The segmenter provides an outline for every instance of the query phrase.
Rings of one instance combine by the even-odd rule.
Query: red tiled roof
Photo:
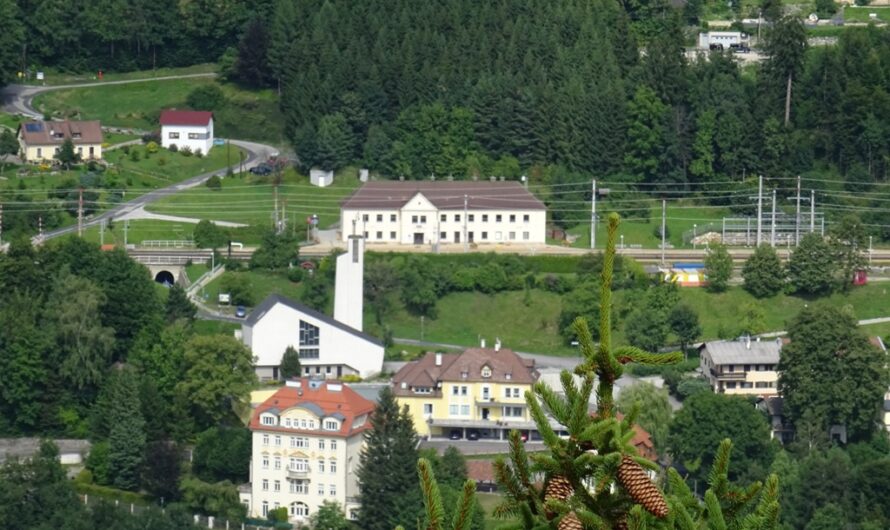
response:
[[[205,111],[162,110],[160,117],[160,125],[204,126],[208,125],[212,117],[212,112]]]
[[[344,437],[351,436],[370,428],[370,415],[374,409],[374,403],[365,399],[349,387],[338,382],[328,381],[309,381],[306,377],[290,382],[276,392],[254,410],[249,425],[250,430],[313,434],[323,432],[327,435],[334,434],[330,431],[320,431],[321,423],[326,416],[339,419],[341,427],[338,434]],[[260,415],[269,410],[277,415],[294,407],[305,408],[320,416],[319,430],[294,429],[280,425],[273,426],[260,424]],[[361,416],[366,416],[362,425],[353,426],[354,421]],[[340,389],[332,391],[331,386]]]
[[[494,483],[495,481],[493,466],[493,462],[490,460],[469,460],[466,462],[467,470],[467,475],[469,479],[478,482],[483,482]]]

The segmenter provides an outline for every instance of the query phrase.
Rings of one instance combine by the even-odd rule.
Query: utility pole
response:
[[[811,205],[810,212],[810,231],[812,234],[815,230],[815,191],[811,189],[811,196],[810,201]]]
[[[799,246],[800,238],[800,217],[801,183],[801,179],[798,174],[797,181],[796,208],[795,238],[795,244]]]
[[[41,243],[42,243],[43,239],[43,233],[42,216],[38,216],[38,238]]]
[[[82,186],[79,190],[78,209],[77,213],[78,217],[78,237],[83,237],[83,190]]]
[[[286,199],[284,199],[283,202],[282,206],[281,225],[280,233],[285,233],[286,231],[286,219],[287,221],[286,212]]]
[[[124,223],[124,248],[126,249],[128,245],[128,234],[129,220],[125,220]]]
[[[277,183],[274,187],[274,226],[276,234],[280,233],[279,230],[279,226],[278,201],[278,186]]]
[[[104,245],[104,238],[105,220],[103,219],[101,220],[100,221],[100,246]]]
[[[666,237],[665,239],[666,231],[666,201],[664,198],[662,201],[662,219],[661,234],[662,238],[661,249],[661,262],[663,266],[665,263],[665,257]]]
[[[776,220],[776,190],[774,189],[772,193],[772,209],[771,230],[771,234],[770,243],[772,247],[775,247]]]
[[[758,197],[757,220],[756,247],[759,247],[761,243],[762,227],[762,202],[763,180],[763,176],[760,174],[758,184]]]
[[[591,222],[591,227],[590,248],[593,249],[595,248],[596,240],[596,182],[595,178],[592,182],[592,199]]]
[[[869,251],[868,249],[869,256],[869,269],[871,268],[872,264],[872,256],[873,252],[872,239],[873,236],[869,235]],[[0,206],[0,217],[2,217],[2,206]]]
[[[3,210],[2,207],[2,203],[0,203],[0,248],[2,248],[2,226],[3,228],[2,221],[2,214]]]
[[[468,197],[465,193],[464,198],[464,204],[463,227],[463,233],[464,251],[468,253],[469,247],[467,226],[468,210]]]

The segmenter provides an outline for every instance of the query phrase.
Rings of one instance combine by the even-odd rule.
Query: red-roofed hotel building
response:
[[[249,516],[264,517],[274,508],[286,507],[290,522],[305,522],[326,501],[337,501],[349,519],[356,519],[358,509],[358,484],[356,476],[365,431],[370,428],[369,417],[375,405],[339,382],[303,379],[288,382],[253,411],[249,425],[252,435],[252,452],[249,483],[239,487],[240,501],[247,506]]]

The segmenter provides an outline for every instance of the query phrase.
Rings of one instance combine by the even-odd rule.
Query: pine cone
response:
[[[617,474],[618,480],[634,501],[639,504],[656,517],[663,518],[668,515],[669,509],[662,494],[649,478],[643,468],[630,456],[624,455]]]
[[[583,524],[574,512],[570,512],[563,516],[558,525],[558,530],[584,530]]]
[[[566,502],[572,495],[574,491],[570,482],[564,475],[555,475],[550,477],[545,490],[544,497],[544,501],[555,500],[562,502]],[[546,516],[551,520],[556,515],[552,510],[548,510]]]
[[[622,520],[616,521],[613,525],[613,530],[628,530],[628,526],[627,521],[625,518],[620,519]]]

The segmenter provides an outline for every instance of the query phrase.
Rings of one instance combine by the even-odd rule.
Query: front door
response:
[[[424,241],[424,234],[422,233],[414,233],[414,244],[418,245],[422,245]]]
[[[461,234],[459,231],[455,231],[454,234],[454,239],[455,243],[460,243],[461,239]]]
[[[468,234],[468,238],[467,238],[469,243],[473,243],[474,241],[474,233],[471,231],[469,231]]]

